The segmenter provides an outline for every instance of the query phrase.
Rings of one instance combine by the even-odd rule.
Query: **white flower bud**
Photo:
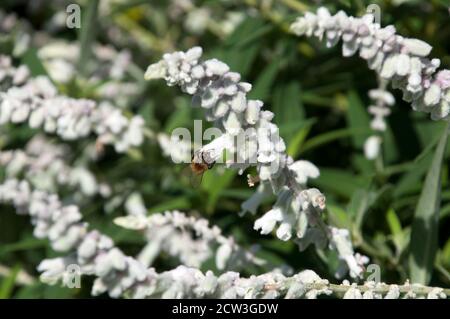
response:
[[[221,76],[225,74],[225,73],[229,71],[229,67],[224,63],[216,59],[212,59],[204,62],[206,69],[206,74],[209,76],[216,75]]]
[[[288,241],[292,236],[292,226],[289,224],[291,223],[283,222],[278,228],[276,232],[276,236],[281,240],[284,241]]]
[[[380,137],[375,135],[368,137],[364,144],[364,153],[366,158],[370,160],[374,160],[378,155],[380,151],[380,146],[382,141]]]
[[[381,69],[380,76],[383,78],[388,79],[392,78],[396,71],[397,62],[398,58],[398,55],[394,54],[390,54],[385,60]]]
[[[404,54],[400,54],[398,57],[397,61],[396,72],[399,76],[404,76],[408,74],[410,69],[410,59],[408,55]]]
[[[415,55],[421,57],[426,57],[431,52],[432,48],[429,44],[421,40],[417,39],[414,39],[408,38],[403,40],[403,46],[407,49],[410,54]]]
[[[441,96],[441,88],[436,84],[432,84],[426,91],[424,97],[424,104],[428,106],[432,106],[437,104],[440,100]]]
[[[282,220],[282,212],[280,208],[276,207],[275,207],[266,213],[261,217],[255,221],[254,225],[254,229],[256,230],[260,230],[260,233],[264,235],[269,234],[274,228],[277,222],[283,221]]]

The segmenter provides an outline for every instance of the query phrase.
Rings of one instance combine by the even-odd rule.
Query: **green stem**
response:
[[[97,12],[99,0],[90,0],[87,6],[86,13],[84,17],[79,36],[80,36],[80,50],[78,64],[78,68],[83,75],[86,71],[87,61],[91,57],[93,44],[97,28],[96,23],[97,16]]]
[[[333,294],[338,295],[342,295],[346,293],[350,288],[356,288],[362,293],[369,291],[372,291],[373,293],[385,295],[389,292],[391,285],[384,283],[377,284],[374,288],[364,285],[342,285],[329,283],[325,281],[325,282],[305,284],[304,287],[306,291],[315,290],[331,290]],[[437,287],[417,285],[406,283],[403,285],[397,285],[399,289],[400,294],[413,293],[420,296],[425,296]],[[279,284],[272,284],[267,286],[265,290],[282,290],[285,294],[289,287],[291,282],[292,283],[296,280],[292,278],[286,282]],[[441,291],[448,297],[450,297],[450,289],[446,288]]]

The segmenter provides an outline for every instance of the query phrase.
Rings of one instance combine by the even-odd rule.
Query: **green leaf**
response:
[[[300,84],[294,81],[285,85],[276,87],[273,93],[273,102],[272,109],[275,114],[274,121],[280,128],[280,133],[284,126],[289,126],[300,122],[305,116],[304,108],[301,102],[300,93]],[[284,133],[283,138],[289,143],[294,136],[294,132],[289,133]]]
[[[213,212],[215,208],[217,202],[219,198],[222,194],[225,189],[230,185],[234,178],[237,172],[234,170],[226,170],[221,176],[213,170],[206,173],[203,177],[202,188],[208,192],[207,208],[208,212]]]
[[[175,98],[175,104],[176,108],[169,117],[166,122],[164,130],[166,133],[171,134],[174,129],[180,127],[186,127],[192,123],[191,116],[191,111],[190,102],[185,98]]]
[[[39,58],[37,54],[37,49],[35,48],[30,48],[24,55],[22,58],[22,63],[26,65],[29,69],[32,76],[35,77],[41,75],[48,75],[46,70]]]
[[[388,221],[388,225],[393,236],[394,235],[401,234],[402,232],[402,227],[399,219],[394,209],[390,208],[387,212],[386,217],[387,223]]]
[[[392,186],[390,185],[384,185],[381,189],[377,190],[363,189],[359,189],[353,194],[352,199],[349,205],[348,210],[352,216],[354,220],[355,227],[360,231],[364,221],[364,220],[369,211],[373,210],[377,204],[383,198],[391,192]]]
[[[248,46],[249,44],[253,44],[261,37],[271,30],[272,26],[265,23],[263,19],[258,17],[251,17],[246,19],[236,27],[235,31],[227,37],[224,44],[227,46],[232,46],[239,47]]]
[[[431,162],[431,154],[430,154],[424,158],[419,162],[414,165],[414,167],[411,167],[407,173],[402,176],[396,185],[393,193],[394,197],[400,197],[400,196],[414,192],[419,185],[422,185],[423,177],[426,173],[427,169]]]
[[[6,299],[10,298],[15,285],[16,278],[21,268],[19,265],[16,265],[7,277],[2,280],[0,287],[0,299]]]
[[[386,214],[386,219],[391,232],[391,239],[395,246],[396,250],[396,255],[398,258],[407,247],[409,242],[410,232],[410,228],[406,228],[403,230],[400,220],[397,215],[394,209],[390,208]]]
[[[295,159],[300,155],[302,146],[312,127],[312,126],[316,121],[316,119],[308,119],[306,120],[301,122],[300,128],[298,130],[292,137],[289,144],[288,145],[287,153],[292,157]],[[283,133],[280,129],[280,135],[282,135],[283,137]]]
[[[351,226],[351,222],[349,218],[349,215],[346,210],[336,205],[331,204],[327,204],[327,208],[329,217],[332,220],[333,224],[341,228],[350,228]]]
[[[179,197],[163,202],[148,209],[149,214],[150,213],[163,212],[167,210],[173,210],[178,209],[180,210],[187,209],[191,208],[191,204],[188,196],[182,196],[184,197]]]
[[[0,247],[0,256],[4,255],[4,254],[13,252],[30,250],[40,248],[46,247],[47,245],[47,240],[37,239],[34,237],[28,237],[16,242],[8,244],[3,243]]]
[[[331,192],[347,198],[351,198],[352,196],[358,189],[367,187],[369,183],[369,179],[364,177],[355,175],[344,170],[335,169],[331,168],[320,168],[320,176],[316,179],[311,180],[311,184],[321,189],[324,193]]]
[[[251,18],[245,19],[225,41],[223,49],[210,51],[212,56],[221,60],[229,65],[232,70],[238,72],[245,78],[252,67],[253,62],[260,51],[263,41],[261,41],[261,37],[272,30],[273,26],[266,24],[263,19],[255,17],[256,18]]]
[[[356,130],[363,130],[370,127],[370,118],[366,109],[357,92],[352,90],[348,95],[348,102],[347,121],[350,128]],[[359,149],[363,147],[365,141],[369,134],[355,134],[352,139],[355,147],[359,148]]]
[[[411,280],[415,283],[428,284],[431,278],[438,242],[438,231],[441,183],[441,170],[450,124],[447,124],[442,134],[441,138],[437,147],[430,167],[427,174],[418,203],[416,207],[414,220],[412,226],[409,262]]]
[[[248,95],[249,98],[254,99],[266,100],[270,94],[273,83],[279,70],[280,65],[280,61],[278,60],[268,64],[256,81]]]
[[[355,138],[359,136],[365,136],[371,131],[367,128],[358,128],[340,129],[324,133],[316,136],[306,141],[303,146],[301,150],[303,152],[313,149],[317,147],[322,146],[333,141],[343,138],[351,137]]]
[[[377,194],[373,191],[362,189],[358,189],[354,192],[349,204],[348,211],[353,218],[355,222],[355,226],[359,229],[361,226],[363,218],[366,213],[370,207],[374,202]]]

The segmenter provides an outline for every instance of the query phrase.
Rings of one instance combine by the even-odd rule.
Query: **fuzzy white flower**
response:
[[[429,44],[419,39],[405,38],[396,34],[395,26],[382,27],[373,21],[373,15],[368,14],[360,18],[347,16],[344,12],[340,11],[335,15],[331,15],[325,7],[320,7],[316,14],[308,13],[296,20],[291,26],[291,30],[298,35],[314,36],[320,39],[327,35],[327,46],[334,46],[341,38],[343,42],[342,47],[344,56],[350,56],[359,51],[359,55],[368,62],[369,68],[375,70],[383,80],[392,81],[392,87],[403,90],[403,99],[412,103],[413,110],[434,114],[432,120],[448,119],[448,106],[444,98],[449,90],[448,70],[437,71],[440,65],[440,60],[427,58],[432,48]],[[377,119],[378,125],[381,119]]]
[[[364,153],[366,158],[370,160],[371,160],[375,159],[378,155],[380,151],[380,146],[382,141],[380,137],[378,136],[372,135],[374,136],[371,136],[365,141],[364,146]]]

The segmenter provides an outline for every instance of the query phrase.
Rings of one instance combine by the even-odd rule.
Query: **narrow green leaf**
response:
[[[348,102],[347,121],[350,128],[355,130],[359,130],[364,129],[370,127],[370,118],[366,109],[357,92],[352,90],[348,95]],[[354,146],[358,148],[362,148],[366,139],[369,134],[363,134],[353,135],[352,139]]]
[[[26,65],[29,69],[32,76],[47,75],[48,75],[46,70],[39,58],[37,54],[37,49],[35,48],[30,48],[24,55],[22,58],[22,63]]]
[[[274,61],[268,64],[256,81],[252,88],[252,89],[249,93],[249,98],[255,99],[266,100],[270,93],[273,84],[280,67],[280,61]]]
[[[176,108],[169,117],[166,122],[165,126],[164,131],[171,134],[174,129],[180,127],[187,127],[192,121],[191,112],[190,101],[184,98],[175,99]]]
[[[401,234],[402,230],[402,227],[399,219],[394,209],[390,208],[387,212],[386,217],[387,222],[393,236],[394,235]]]
[[[266,24],[264,20],[258,17],[245,19],[225,41],[223,49],[211,51],[211,55],[223,61],[229,65],[232,70],[238,72],[244,77],[245,79],[252,66],[253,62],[260,51],[262,44],[261,37],[271,30],[273,27]]]
[[[290,143],[288,145],[287,153],[292,157],[295,159],[299,156],[302,147],[312,127],[312,126],[316,121],[316,119],[312,118],[314,119],[308,119],[304,121],[302,121],[301,125],[297,132],[295,133],[291,139]],[[284,137],[283,133],[280,128],[280,135]]]
[[[173,199],[163,202],[148,209],[149,214],[150,213],[163,212],[167,210],[173,210],[178,209],[180,210],[187,209],[191,208],[191,203],[189,199],[189,197],[185,196],[181,197],[177,197]]]
[[[203,176],[202,187],[204,190],[208,192],[207,210],[210,212],[214,211],[217,202],[220,197],[225,189],[227,189],[233,180],[237,172],[233,170],[226,170],[221,176],[213,170],[209,172]]]
[[[367,128],[358,128],[340,129],[324,133],[316,136],[306,141],[303,146],[301,150],[303,152],[313,149],[317,147],[322,146],[333,141],[343,138],[351,137],[355,138],[359,136],[364,136],[371,131]]]
[[[337,194],[346,198],[351,198],[352,196],[358,189],[365,188],[369,185],[370,180],[362,176],[355,175],[344,170],[335,169],[331,168],[325,168],[321,167],[320,172],[320,176],[316,179],[311,180],[311,184],[320,189],[325,193],[329,193],[328,192]]]
[[[410,194],[411,192],[415,192],[416,188],[420,185],[422,185],[424,175],[425,175],[428,168],[431,162],[431,158],[432,154],[429,154],[419,162],[409,169],[400,179],[396,185],[393,193],[394,197],[400,197],[406,194]]]
[[[430,167],[427,174],[418,203],[416,207],[414,220],[412,226],[409,261],[411,281],[415,283],[428,284],[431,278],[438,241],[438,229],[440,201],[441,173],[441,168],[445,151],[450,124],[447,124],[442,134],[441,138],[437,147]]]
[[[295,82],[291,82],[285,85],[278,86],[274,89],[272,102],[272,111],[276,114],[274,121],[280,128],[280,133],[285,125],[289,126],[296,123],[299,123],[305,116],[304,108],[303,107],[300,96],[300,87],[299,83]],[[284,133],[283,138],[289,143],[294,136],[295,132],[288,133]]]
[[[80,50],[78,65],[79,70],[82,72],[86,71],[87,62],[91,56],[97,28],[96,22],[97,16],[97,12],[99,0],[92,0],[88,2],[88,3],[86,8],[82,11],[82,22],[79,34]]]
[[[349,215],[346,210],[336,205],[331,204],[327,204],[327,208],[329,217],[333,223],[333,225],[335,225],[341,228],[351,228],[351,222],[349,218]]]
[[[4,254],[13,252],[22,251],[40,248],[44,247],[48,244],[46,240],[37,239],[34,237],[28,237],[24,239],[17,242],[12,243],[8,244],[4,244],[0,245],[0,256],[4,255]]]
[[[7,299],[11,297],[13,289],[14,289],[16,278],[20,270],[21,269],[19,265],[16,265],[12,270],[8,276],[3,279],[0,286],[0,299]]]
[[[351,215],[354,221],[354,226],[360,231],[367,215],[370,211],[375,209],[378,203],[387,195],[391,192],[392,186],[390,185],[384,185],[381,189],[377,190],[363,189],[358,189],[353,195],[351,200],[349,204],[348,211]]]

